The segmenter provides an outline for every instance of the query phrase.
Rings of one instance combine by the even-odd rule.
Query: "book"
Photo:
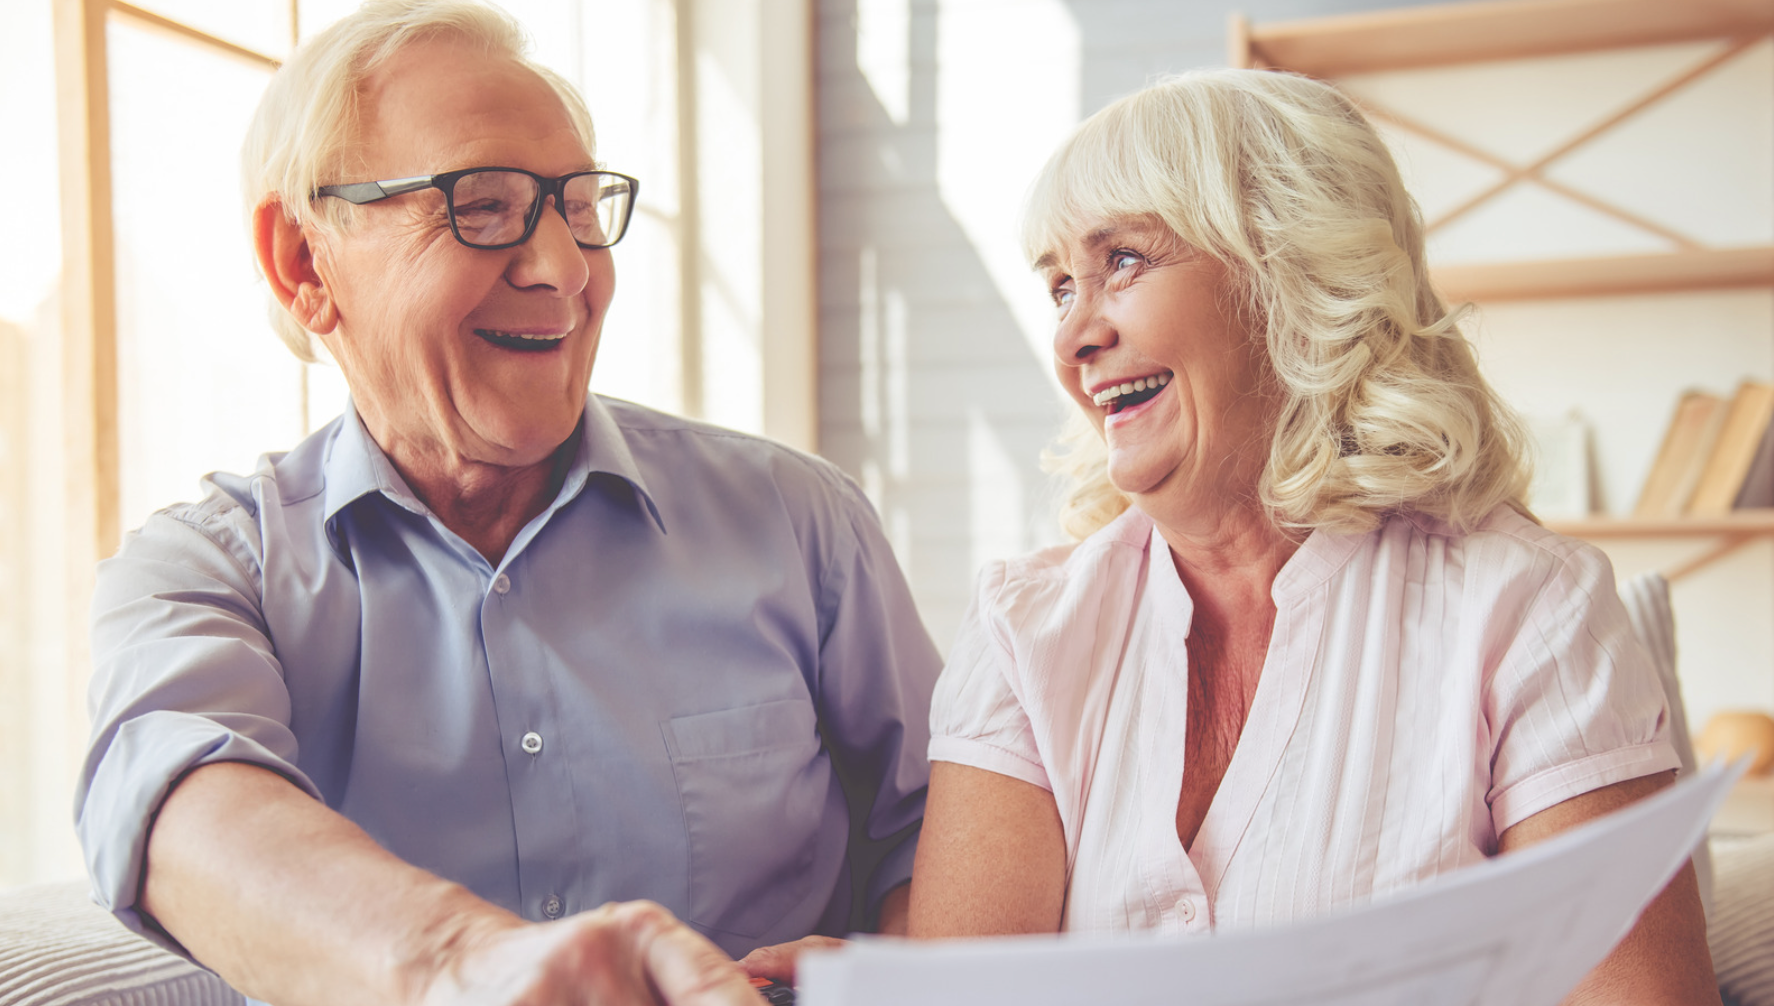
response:
[[[1731,400],[1725,420],[1688,506],[1687,513],[1697,516],[1717,516],[1729,513],[1743,487],[1763,436],[1774,415],[1774,384],[1757,381],[1744,381]]]
[[[1535,515],[1544,519],[1567,520],[1587,518],[1592,512],[1590,455],[1588,425],[1580,415],[1573,413],[1562,417],[1528,416],[1526,422],[1536,444],[1538,456],[1528,494],[1528,503]]]
[[[1679,400],[1632,515],[1642,519],[1666,519],[1682,516],[1710,456],[1727,413],[1726,404],[1719,396],[1700,390],[1688,390]]]
[[[1757,452],[1734,504],[1734,509],[1766,508],[1774,507],[1774,420],[1763,432]]]

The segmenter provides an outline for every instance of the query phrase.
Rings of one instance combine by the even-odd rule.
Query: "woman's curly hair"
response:
[[[1031,263],[1082,228],[1116,220],[1157,218],[1182,240],[1227,264],[1242,308],[1261,331],[1282,393],[1278,418],[1259,488],[1262,503],[1280,528],[1366,531],[1389,512],[1410,508],[1468,528],[1500,504],[1526,511],[1526,437],[1521,423],[1483,378],[1458,324],[1465,309],[1450,311],[1430,285],[1420,218],[1382,139],[1347,98],[1330,86],[1298,75],[1268,71],[1212,70],[1174,75],[1105,108],[1083,123],[1050,160],[1032,190],[1024,221],[1024,249]],[[1080,420],[1048,455],[1049,465],[1075,481],[1061,517],[1069,534],[1085,537],[1130,505],[1108,480],[1105,448],[1095,429]]]

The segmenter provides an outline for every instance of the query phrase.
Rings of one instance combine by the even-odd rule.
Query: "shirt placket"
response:
[[[570,865],[574,858],[575,820],[572,779],[564,739],[558,734],[563,723],[547,661],[523,642],[525,635],[518,629],[523,600],[522,563],[509,563],[488,577],[480,608],[480,623],[487,671],[495,705],[511,801],[512,822],[516,841],[520,914],[535,920],[552,920],[587,907],[574,903]]]
[[[1170,566],[1167,548],[1154,530],[1149,556],[1148,583],[1141,604],[1161,607],[1147,610],[1148,640],[1138,657],[1145,663],[1141,674],[1146,700],[1141,703],[1140,764],[1155,775],[1143,788],[1149,793],[1142,864],[1151,925],[1162,933],[1204,935],[1213,930],[1212,910],[1203,879],[1176,834],[1175,820],[1184,763],[1182,727],[1188,723],[1186,638],[1193,605]]]

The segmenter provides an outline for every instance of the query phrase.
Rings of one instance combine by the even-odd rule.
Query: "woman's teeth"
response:
[[[1093,396],[1094,403],[1100,407],[1108,405],[1120,399],[1139,393],[1149,391],[1154,393],[1168,383],[1173,376],[1169,371],[1123,383],[1103,389]],[[1151,397],[1145,394],[1141,400]]]

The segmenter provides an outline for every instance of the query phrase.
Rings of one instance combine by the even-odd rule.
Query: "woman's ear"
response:
[[[339,322],[337,307],[317,267],[307,228],[287,215],[281,201],[274,194],[261,202],[253,214],[253,234],[256,257],[273,295],[303,328],[318,335],[329,335]]]

